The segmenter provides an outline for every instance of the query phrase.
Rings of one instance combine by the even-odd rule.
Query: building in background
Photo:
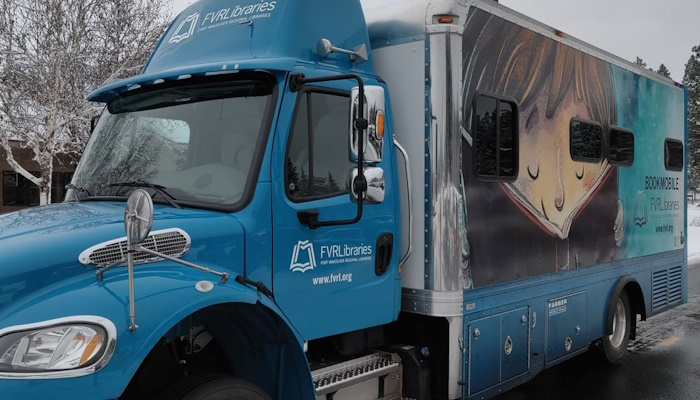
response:
[[[0,199],[0,214],[19,210],[26,207],[39,205],[39,188],[23,176],[13,170],[7,162],[4,150],[0,149],[0,170],[2,177],[0,188],[2,195]],[[55,161],[52,181],[51,198],[52,203],[62,202],[65,196],[65,186],[71,181],[75,166],[67,155]],[[19,144],[13,152],[20,165],[33,174],[39,175],[39,166],[31,157],[31,151],[24,149],[20,149]]]

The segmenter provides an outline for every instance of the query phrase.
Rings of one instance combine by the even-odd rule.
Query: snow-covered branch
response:
[[[42,205],[50,202],[51,175],[58,154],[72,154],[78,158],[89,137],[91,117],[100,112],[102,106],[86,103],[85,95],[100,86],[139,72],[153,47],[167,25],[167,15],[161,12],[172,0],[0,0],[0,147],[4,149],[9,165],[40,188]],[[13,145],[30,150],[33,159],[39,166],[40,176],[33,176],[14,158]]]

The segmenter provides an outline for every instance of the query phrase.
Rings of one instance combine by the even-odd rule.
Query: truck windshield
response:
[[[163,188],[177,204],[210,205],[218,207],[232,207],[242,200],[250,179],[261,137],[270,126],[273,85],[265,81],[240,79],[233,81],[220,81],[186,86],[180,85],[122,95],[108,104],[96,127],[74,176],[66,200],[99,199],[127,196],[134,185],[117,184],[143,182]]]

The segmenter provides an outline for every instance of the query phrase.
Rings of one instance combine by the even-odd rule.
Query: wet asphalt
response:
[[[526,384],[498,397],[497,400],[549,399],[584,400],[673,400],[700,399],[700,265],[690,268],[688,277],[689,299],[688,303],[638,324],[637,339],[630,344],[628,357],[623,364],[613,366],[602,363],[590,352],[546,370]]]

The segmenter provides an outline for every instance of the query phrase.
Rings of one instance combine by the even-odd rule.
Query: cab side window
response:
[[[288,144],[285,171],[285,179],[287,195],[292,201],[301,202],[336,196],[349,193],[350,174],[354,165],[349,160],[349,139],[348,135],[350,102],[349,96],[341,92],[312,90],[299,94],[291,135]]]

